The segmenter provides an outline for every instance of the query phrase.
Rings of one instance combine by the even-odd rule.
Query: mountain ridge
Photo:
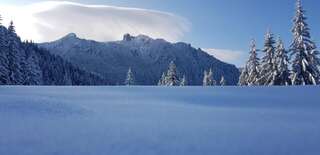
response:
[[[93,73],[82,70],[76,66],[73,65],[59,56],[51,54],[47,50],[39,48],[37,45],[32,42],[28,41],[22,42],[18,34],[16,34],[14,25],[11,23],[9,27],[7,28],[1,25],[0,26],[0,85],[101,85],[108,84],[106,80],[102,77]],[[74,36],[68,36],[71,37],[76,37]]]
[[[53,54],[61,56],[76,66],[103,76],[113,84],[122,84],[123,81],[128,68],[132,68],[137,80],[137,84],[144,85],[156,85],[163,72],[165,72],[170,62],[173,61],[177,64],[179,76],[187,75],[189,85],[202,85],[203,72],[212,68],[214,71],[214,77],[218,82],[223,75],[227,80],[228,85],[236,85],[238,81],[239,72],[235,65],[229,64],[219,60],[200,49],[196,49],[189,44],[181,42],[171,43],[163,39],[154,39],[148,36],[144,35],[133,36],[129,34],[125,34],[122,40],[106,42],[101,42],[79,38],[75,33],[69,33],[69,34],[55,41],[37,44],[42,48],[46,49]]]

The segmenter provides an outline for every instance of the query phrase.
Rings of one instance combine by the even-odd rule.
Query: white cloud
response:
[[[88,5],[70,2],[60,1],[50,1],[46,2],[41,2],[26,6],[9,6],[1,5],[0,7],[1,13],[4,18],[4,23],[9,23],[10,20],[13,20],[16,26],[17,32],[24,39],[32,39],[38,42],[51,41],[60,38],[68,33],[73,32],[83,38],[93,39],[99,41],[109,41],[122,39],[123,34],[128,33],[133,35],[144,34],[156,38],[163,38],[172,41],[178,41],[189,29],[190,23],[186,19],[170,13],[143,9],[118,7],[102,5]]]
[[[244,52],[235,50],[221,49],[205,48],[207,49],[203,49],[204,51],[213,56],[225,62],[237,65],[238,66],[242,66],[244,62],[245,57]]]

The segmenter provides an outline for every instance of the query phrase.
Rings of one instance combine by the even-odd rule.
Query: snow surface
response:
[[[284,88],[278,87],[252,88],[230,87],[181,87],[177,88],[155,87],[0,87],[0,155],[7,155],[303,155],[320,155],[320,149],[320,87],[290,87]]]

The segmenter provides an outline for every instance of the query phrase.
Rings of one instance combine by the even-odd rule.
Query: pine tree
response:
[[[290,72],[288,68],[289,63],[289,59],[287,53],[287,52],[281,39],[279,38],[277,42],[275,53],[275,63],[277,70],[276,69],[276,74],[274,74],[274,85],[290,85],[291,83],[290,76]]]
[[[166,75],[167,74],[163,73],[160,80],[159,79],[158,86],[162,86],[165,85],[165,81]]]
[[[21,45],[20,41],[17,36],[15,30],[12,20],[8,29],[7,40],[8,38],[8,49],[9,71],[9,75],[10,83],[8,84],[15,85],[22,84],[23,82],[23,75],[22,71],[23,71],[21,64],[23,63],[22,60],[23,56],[21,50],[20,43]]]
[[[165,86],[179,86],[180,84],[179,78],[178,77],[175,63],[172,60],[170,64],[165,78],[164,83]]]
[[[213,86],[217,85],[217,82],[214,80],[213,73],[212,69],[210,69],[208,75],[208,84],[209,86]]]
[[[180,85],[181,86],[187,86],[188,85],[187,80],[185,74],[181,80]]]
[[[248,86],[251,86],[258,85],[258,83],[257,81],[260,76],[259,74],[260,66],[259,59],[257,55],[257,52],[255,40],[252,40],[251,44],[250,55],[249,59],[246,65],[247,69],[247,73],[248,73],[245,83],[247,83]]]
[[[260,79],[259,77],[258,84],[261,85],[266,85],[266,86],[270,85],[274,85],[273,77],[276,72],[276,69],[274,57],[275,49],[274,45],[275,43],[273,35],[270,30],[266,33],[265,38],[265,40],[263,52],[265,54],[262,59],[261,64]]]
[[[239,76],[239,81],[238,85],[241,86],[247,86],[248,84],[248,75],[249,77],[248,68],[246,64],[245,67],[242,69],[240,77]]]
[[[127,74],[126,80],[125,81],[125,85],[130,86],[135,84],[134,76],[132,71],[131,68],[129,68]]]
[[[307,19],[301,3],[301,0],[297,0],[296,10],[296,14],[294,18],[294,24],[292,32],[294,37],[293,42],[291,46],[291,56],[293,56],[292,67],[292,85],[314,85],[319,84],[320,78],[320,72],[318,67],[320,64],[319,57],[318,59],[319,52],[315,49],[317,48],[315,44],[311,39],[310,30],[306,21]]]
[[[204,73],[203,84],[203,86],[208,86],[208,82],[209,84],[208,79],[208,73],[205,69]]]
[[[226,80],[225,80],[224,76],[222,76],[220,82],[220,86],[226,86],[227,84]]]
[[[213,72],[211,68],[208,73],[206,70],[204,73],[203,86],[214,86],[218,83],[214,80],[213,76]]]

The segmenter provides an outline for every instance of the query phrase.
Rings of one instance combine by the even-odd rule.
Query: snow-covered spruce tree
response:
[[[167,72],[166,76],[164,80],[164,85],[167,86],[179,86],[180,84],[179,78],[178,77],[175,63],[172,61],[171,60],[168,71]]]
[[[292,77],[291,75],[293,85],[314,85],[319,84],[320,78],[320,73],[319,68],[320,62],[318,57],[319,53],[316,49],[316,45],[311,39],[310,30],[306,21],[307,19],[301,3],[301,0],[297,0],[296,10],[296,14],[294,18],[294,25],[292,30],[294,38],[290,48],[291,56],[293,56],[292,65]]]
[[[185,74],[181,80],[180,85],[181,86],[187,86],[188,85],[187,80]]]
[[[213,76],[213,72],[211,68],[208,73],[206,70],[204,73],[203,86],[214,86],[218,83],[214,80]]]
[[[248,75],[249,77],[248,68],[246,64],[245,67],[242,69],[241,74],[239,78],[239,80],[238,85],[241,86],[247,86],[248,84]]]
[[[289,63],[289,59],[287,53],[287,52],[281,39],[279,38],[277,41],[277,43],[275,51],[275,63],[277,70],[276,69],[276,74],[274,74],[274,85],[290,85],[291,83],[290,76],[290,72],[288,67]]]
[[[125,85],[129,86],[134,85],[135,85],[135,82],[133,73],[131,69],[132,68],[129,68],[127,74],[126,80],[125,81]]]
[[[212,69],[210,69],[208,75],[208,84],[209,86],[213,86],[217,85],[217,83],[214,79],[213,77],[213,73]]]
[[[227,84],[226,80],[225,80],[224,76],[222,76],[220,82],[220,86],[226,86]]]
[[[273,35],[269,29],[265,36],[265,40],[263,52],[265,55],[262,57],[261,64],[260,76],[258,82],[259,85],[266,85],[264,86],[274,85],[274,78],[276,71],[276,69],[274,57],[275,49],[274,45],[275,43]]]
[[[248,74],[246,79],[243,79],[245,84],[246,83],[249,87],[250,86],[258,85],[258,80],[260,76],[259,72],[260,68],[259,57],[258,59],[257,53],[256,44],[255,40],[252,40],[251,43],[250,56],[248,61],[247,62],[246,66],[247,70],[247,74]]]
[[[7,43],[8,48],[8,52],[9,68],[9,76],[10,82],[9,84],[13,85],[22,84],[23,82],[23,76],[21,64],[25,64],[23,59],[24,56],[22,55],[23,53],[21,51],[21,45],[20,40],[16,34],[15,29],[12,20],[8,28],[7,40],[8,44]]]
[[[166,75],[167,74],[163,73],[158,83],[158,86],[163,86],[165,81]]]
[[[204,73],[203,82],[203,86],[208,86],[208,73],[205,69]]]

